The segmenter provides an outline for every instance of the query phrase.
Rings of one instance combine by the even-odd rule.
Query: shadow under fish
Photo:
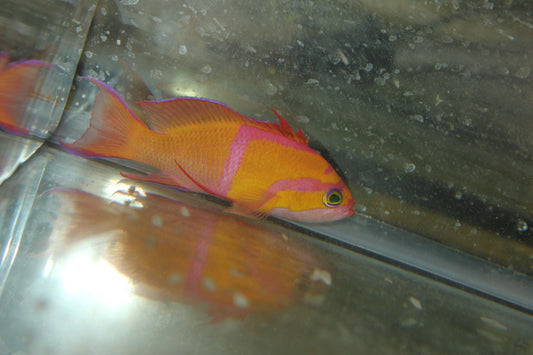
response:
[[[131,190],[125,194],[127,202],[122,205],[79,190],[62,188],[50,190],[49,194],[59,199],[61,206],[51,239],[50,251],[54,257],[60,257],[81,243],[97,240],[100,255],[121,274],[127,277],[133,285],[136,294],[156,300],[176,302],[205,308],[214,323],[228,317],[242,318],[251,313],[269,312],[288,307],[305,299],[313,301],[320,300],[331,283],[331,275],[326,265],[309,250],[284,234],[266,229],[239,217],[195,207],[153,194],[141,195]]]

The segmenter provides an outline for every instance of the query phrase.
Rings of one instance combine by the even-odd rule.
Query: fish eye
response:
[[[335,207],[341,204],[343,200],[343,198],[342,193],[337,189],[331,189],[325,196],[324,194],[323,200],[324,204],[329,207]]]

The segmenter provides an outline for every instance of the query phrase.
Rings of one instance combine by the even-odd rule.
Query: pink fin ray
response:
[[[285,120],[275,111],[274,112],[279,119],[281,123],[273,123],[254,120],[243,115],[235,111],[223,104],[212,100],[189,97],[182,97],[173,99],[158,101],[142,101],[138,103],[145,112],[147,122],[152,130],[160,132],[168,132],[169,130],[176,129],[181,126],[203,124],[217,122],[232,122],[251,126],[279,134],[303,144],[307,145],[307,138],[301,130],[295,132]]]

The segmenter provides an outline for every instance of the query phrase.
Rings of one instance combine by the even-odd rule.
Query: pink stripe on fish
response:
[[[276,182],[269,187],[266,193],[270,193],[274,194],[279,191],[283,191],[287,190],[305,192],[323,191],[327,191],[330,189],[337,188],[342,191],[344,184],[342,181],[337,184],[328,183],[312,178],[298,178],[300,179],[281,180]]]
[[[266,140],[280,144],[281,146],[288,147],[298,150],[308,151],[317,154],[312,149],[305,145],[288,138],[275,133],[269,132],[243,124],[240,128],[230,148],[229,153],[221,178],[219,179],[217,191],[221,194],[226,195],[230,190],[234,176],[240,167],[249,143],[253,140]]]

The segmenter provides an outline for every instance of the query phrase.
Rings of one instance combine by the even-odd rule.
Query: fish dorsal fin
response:
[[[148,126],[153,130],[159,132],[167,132],[180,126],[211,123],[214,122],[236,122],[259,128],[269,132],[273,132],[307,145],[308,139],[300,129],[296,133],[285,120],[275,111],[274,112],[279,119],[281,123],[273,123],[253,120],[235,111],[223,104],[212,100],[189,97],[178,98],[160,101],[143,101],[138,103],[145,112]]]

